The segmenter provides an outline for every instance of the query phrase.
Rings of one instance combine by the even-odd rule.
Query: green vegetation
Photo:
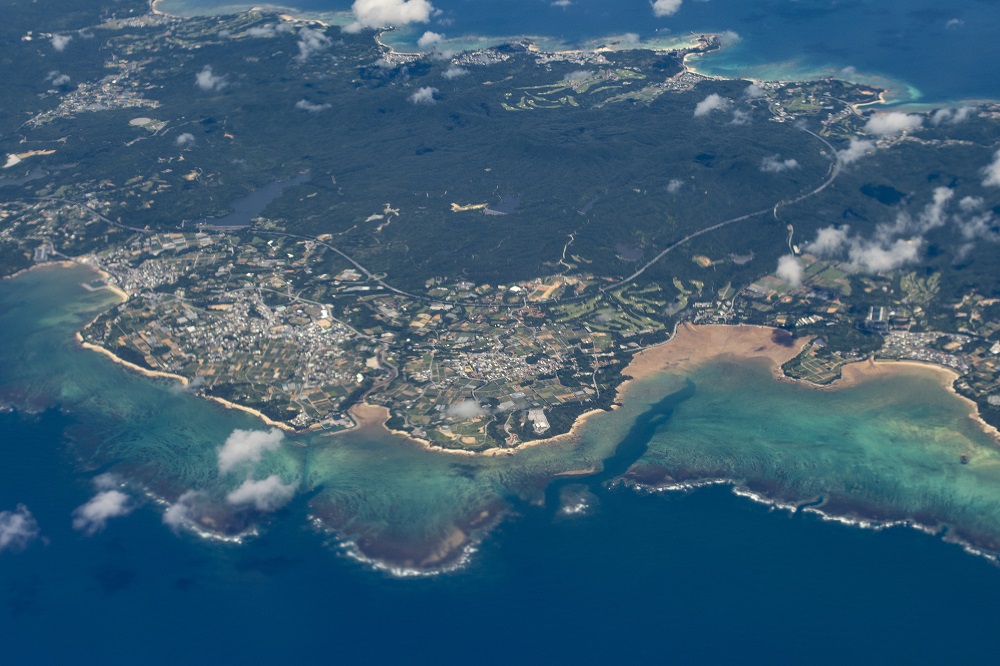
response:
[[[666,339],[678,321],[766,324],[814,338],[803,354],[785,367],[788,374],[822,384],[835,379],[844,363],[871,355],[942,362],[964,373],[959,389],[987,406],[1000,378],[992,350],[1000,335],[1000,282],[990,242],[970,243],[944,224],[927,228],[919,269],[870,275],[844,257],[817,257],[807,249],[819,228],[844,225],[866,239],[880,226],[916,217],[933,187],[946,186],[992,210],[1000,201],[978,186],[994,148],[995,119],[984,113],[952,127],[930,127],[917,139],[885,138],[878,152],[837,170],[832,156],[866,121],[849,105],[872,101],[878,91],[838,81],[761,84],[762,96],[746,96],[747,82],[706,80],[682,69],[682,53],[624,52],[541,54],[520,44],[454,56],[452,63],[389,53],[367,34],[349,35],[329,29],[309,57],[299,57],[303,24],[261,32],[281,19],[265,12],[190,21],[150,15],[142,3],[73,1],[61,19],[24,0],[15,1],[17,18],[1,28],[0,55],[11,79],[0,124],[0,148],[12,164],[0,182],[0,273],[9,274],[36,261],[86,255],[133,296],[85,330],[85,338],[143,366],[183,374],[202,392],[240,402],[300,428],[350,428],[349,407],[363,400],[387,406],[391,425],[442,446],[481,450],[564,433],[582,411],[611,406],[622,369],[634,351]],[[773,275],[779,256],[793,253],[802,267],[801,285]],[[56,52],[48,34],[85,28],[95,34]],[[728,99],[728,109],[695,118],[694,108],[710,93]],[[434,103],[414,103],[414,92],[432,87]],[[451,63],[468,69],[465,77],[442,76]],[[778,158],[794,165],[780,171],[763,167]],[[56,87],[51,71],[71,77]],[[223,219],[237,207],[243,219]]]

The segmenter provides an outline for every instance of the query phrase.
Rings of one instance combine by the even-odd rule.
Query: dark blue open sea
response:
[[[401,663],[628,662],[642,658],[658,663],[739,662],[996,663],[996,625],[1000,615],[1000,571],[993,564],[912,530],[897,528],[878,533],[771,510],[714,487],[687,494],[643,495],[622,491],[600,492],[600,510],[585,519],[554,521],[541,509],[528,511],[494,532],[466,570],[431,578],[394,580],[334,554],[303,527],[300,505],[261,538],[238,547],[176,537],[162,526],[159,512],[148,506],[89,539],[71,530],[68,514],[90,496],[89,475],[74,473],[62,436],[68,418],[51,410],[35,417],[0,414],[0,506],[27,503],[47,538],[21,553],[0,553],[0,613],[4,663]]]
[[[299,469],[303,491],[286,507],[262,520],[261,535],[242,544],[219,543],[165,527],[162,506],[143,497],[143,486],[172,499],[192,484],[208,492],[219,482],[214,454],[232,428],[260,427],[253,419],[179,392],[168,382],[139,377],[74,344],[70,332],[115,301],[109,293],[80,287],[95,275],[84,269],[49,268],[0,283],[0,398],[19,409],[0,413],[0,512],[28,506],[41,534],[24,548],[0,550],[1,663],[364,663],[658,662],[994,663],[1000,606],[1000,567],[944,539],[902,526],[874,532],[749,501],[723,486],[651,494],[608,483],[642,457],[642,474],[723,469],[734,478],[759,477],[774,495],[805,502],[821,486],[846,514],[873,510],[953,525],[955,534],[995,543],[1000,452],[967,417],[967,409],[923,370],[831,395],[774,382],[765,366],[720,366],[684,383],[638,382],[617,411],[589,422],[578,444],[537,447],[507,458],[465,463],[369,432],[304,448],[286,445],[261,463],[273,469]],[[394,578],[346,555],[336,540],[309,527],[327,501],[352,517],[339,536],[398,548],[419,547],[420,538],[493,493],[514,508],[462,567],[440,575]],[[133,510],[91,535],[73,528],[72,513],[94,495],[93,479],[109,471],[120,475]],[[522,480],[542,470],[586,469],[603,460],[604,472],[558,480],[544,494],[525,492]],[[582,499],[588,509],[573,517],[556,511]],[[732,418],[720,418],[719,404],[727,405]],[[296,466],[305,452],[308,471]]]
[[[653,383],[584,433],[579,444],[487,461],[455,461],[368,431],[333,441],[295,440],[261,463],[300,491],[290,505],[261,520],[260,535],[235,545],[167,529],[162,508],[143,491],[175,501],[186,490],[225,494],[214,453],[234,428],[263,428],[248,415],[222,410],[161,381],[138,377],[72,343],[71,333],[114,299],[79,287],[95,275],[81,269],[45,269],[0,284],[0,402],[18,409],[0,412],[0,513],[25,505],[37,521],[40,535],[23,549],[0,548],[0,664],[385,663],[718,663],[995,663],[1000,645],[1000,566],[940,536],[1000,549],[1000,451],[968,420],[964,406],[929,377],[888,379],[873,388],[818,395],[771,382],[766,369],[715,368],[676,392]],[[784,77],[842,71],[893,83],[900,99],[933,103],[1000,96],[1000,3],[978,0],[836,0],[686,0],[675,17],[654,19],[647,1],[575,0],[565,8],[544,0],[435,0],[442,12],[429,24],[397,36],[404,43],[430,28],[460,42],[476,36],[534,35],[569,44],[630,32],[647,41],[694,30],[734,30],[741,38],[701,66],[711,72]],[[656,494],[605,482],[641,459],[643,473],[758,479],[757,492],[799,505],[823,494],[842,515],[911,519],[935,526],[936,536],[902,526],[875,531],[751,501],[722,486]],[[336,536],[355,540],[374,555],[418,549],[499,506],[508,511],[462,567],[444,574],[399,578],[349,556]],[[73,512],[95,495],[94,478],[107,471],[120,475],[133,510],[91,536],[73,528]],[[320,14],[348,9],[348,0],[299,0],[299,9]],[[538,479],[604,464],[606,472],[557,481],[546,493]],[[212,11],[207,0],[167,0],[158,6],[167,11]],[[586,499],[587,510],[570,518],[556,510],[565,497]]]

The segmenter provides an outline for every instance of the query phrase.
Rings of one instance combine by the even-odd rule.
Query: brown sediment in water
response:
[[[690,370],[718,358],[731,357],[742,360],[763,359],[770,362],[776,377],[783,376],[780,367],[798,355],[809,339],[805,338],[794,339],[786,331],[769,327],[744,325],[695,325],[684,323],[677,327],[675,334],[671,339],[664,343],[639,352],[622,372],[633,380],[642,380],[664,373],[679,373]],[[623,384],[618,391],[625,389]]]

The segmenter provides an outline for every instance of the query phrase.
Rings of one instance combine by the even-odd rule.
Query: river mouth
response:
[[[108,472],[118,475],[137,502],[148,493],[168,515],[186,515],[195,534],[238,542],[302,513],[264,504],[256,508],[233,501],[247,483],[294,489],[318,530],[332,535],[342,552],[394,575],[430,574],[465,566],[483,539],[511,514],[541,513],[554,521],[598,513],[610,486],[641,490],[683,490],[723,482],[748,498],[863,526],[908,524],[989,555],[1000,541],[1000,449],[970,416],[969,405],[945,389],[941,374],[919,367],[894,367],[833,391],[774,379],[772,360],[760,357],[762,345],[780,356],[796,352],[760,329],[709,329],[701,336],[742,336],[749,358],[724,354],[693,365],[658,370],[655,362],[620,392],[618,409],[589,417],[573,436],[501,456],[460,456],[431,450],[378,426],[333,435],[288,436],[270,431],[248,414],[228,410],[181,389],[173,380],[139,376],[73,343],[72,333],[117,299],[109,291],[82,288],[94,279],[91,270],[79,266],[38,268],[0,285],[0,390],[10,407],[37,412],[56,404],[70,417],[66,433],[81,470],[96,476]],[[220,468],[219,451],[234,437],[277,438],[280,444],[233,472]],[[666,357],[685,349],[682,335],[658,351]]]

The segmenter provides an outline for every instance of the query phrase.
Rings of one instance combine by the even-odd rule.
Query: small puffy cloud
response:
[[[949,216],[947,210],[949,203],[954,199],[954,191],[946,187],[939,187],[934,190],[931,201],[916,214],[901,210],[892,221],[878,224],[870,238],[864,238],[859,235],[850,235],[848,227],[827,227],[818,231],[816,239],[805,247],[806,251],[825,257],[846,256],[848,261],[855,266],[869,272],[882,272],[891,271],[918,260],[924,241],[923,235],[929,231],[943,226],[951,220],[958,228],[964,239],[982,238],[992,240],[1000,238],[995,231],[991,213],[981,214],[968,218],[964,216]],[[967,215],[976,210],[976,200],[959,203],[959,208]]]
[[[728,106],[728,100],[725,98],[713,92],[695,106],[694,117],[703,117],[715,110],[725,110]]]
[[[463,76],[469,73],[469,70],[457,65],[450,65],[442,74],[443,77],[450,80]]]
[[[0,552],[7,551],[17,552],[26,548],[39,534],[39,528],[36,520],[24,504],[18,504],[14,511],[0,511]]]
[[[98,493],[86,503],[73,511],[73,528],[91,535],[104,529],[108,520],[112,518],[127,515],[133,510],[128,495],[118,490],[105,490]]]
[[[74,38],[70,35],[65,35],[53,34],[50,40],[53,48],[58,52],[63,52],[67,46]]]
[[[573,84],[581,82],[591,77],[592,73],[586,70],[576,70],[566,74],[563,78],[563,81]]]
[[[195,84],[199,89],[206,91],[219,91],[226,87],[227,83],[224,76],[215,75],[211,65],[206,65],[197,73]]]
[[[750,111],[738,109],[733,109],[732,118],[729,124],[738,125],[746,125],[751,121],[752,115]]]
[[[280,23],[276,24],[266,24],[259,26],[254,26],[247,30],[246,34],[251,37],[262,38],[271,38],[281,33],[286,33],[294,31],[294,26],[289,23]]]
[[[957,18],[952,18],[947,21],[945,25],[946,29],[955,29],[961,27],[965,24],[964,20]]]
[[[162,521],[176,531],[196,521],[200,510],[200,505],[207,499],[205,493],[199,491],[189,490],[184,493],[165,510]]]
[[[657,17],[671,16],[677,13],[681,7],[682,3],[682,0],[655,0],[652,4],[653,13]]]
[[[765,157],[762,161],[760,168],[761,172],[772,173],[777,173],[800,168],[800,166],[797,160],[790,158],[782,160],[778,154],[773,156]]]
[[[572,0],[554,0],[551,4],[552,6],[565,8],[572,5]]]
[[[248,479],[236,489],[227,494],[226,498],[229,503],[235,505],[252,505],[259,511],[272,511],[278,509],[289,501],[295,493],[296,484],[284,484],[278,475],[272,475],[260,481]]]
[[[793,255],[789,254],[779,258],[776,272],[776,276],[793,288],[797,288],[801,286],[803,273],[803,267],[797,258]]]
[[[755,99],[763,97],[765,95],[765,91],[759,86],[755,83],[750,83],[750,85],[745,89],[744,94],[747,98],[751,99]]]
[[[306,111],[310,113],[317,113],[332,107],[329,103],[312,103],[305,99],[301,99],[295,104],[295,108],[297,109]]]
[[[355,0],[352,6],[352,12],[355,18],[355,22],[344,28],[346,32],[356,32],[363,28],[378,28],[428,22],[435,9],[429,0]]]
[[[847,149],[837,151],[837,159],[843,165],[847,165],[856,161],[865,155],[874,151],[875,147],[873,142],[852,137]]]
[[[827,257],[832,256],[840,252],[848,243],[849,226],[846,225],[841,227],[837,227],[831,226],[819,229],[816,239],[805,247],[806,251],[823,257]]]
[[[976,211],[981,209],[985,203],[983,198],[979,197],[967,196],[960,199],[959,206],[961,211],[967,213]]]
[[[426,87],[421,87],[408,98],[413,103],[419,105],[425,105],[434,104],[436,101],[434,96],[438,91],[438,89],[428,86]]]
[[[974,110],[972,107],[962,106],[964,107],[940,109],[934,112],[930,118],[931,123],[936,126],[944,124],[949,125],[958,124],[967,120]]]
[[[921,127],[923,123],[923,119],[920,115],[914,114],[907,114],[899,112],[878,113],[869,119],[865,126],[865,132],[880,136],[911,130]]]
[[[742,40],[741,36],[736,32],[732,30],[726,30],[716,35],[717,38],[723,46],[735,44]]]
[[[982,184],[987,187],[1000,187],[1000,149],[994,155],[991,163],[982,170],[984,177]]]
[[[299,52],[295,59],[299,62],[304,62],[310,58],[326,50],[332,46],[332,41],[323,31],[306,27],[304,27],[299,30],[297,43]]]
[[[668,193],[672,194],[676,194],[683,188],[684,184],[682,180],[674,178],[669,181],[666,187]]]
[[[623,34],[618,37],[617,41],[619,44],[630,45],[638,44],[640,41],[640,37],[638,33],[627,32]]]
[[[444,39],[444,35],[442,34],[430,31],[425,31],[418,40],[417,43],[418,47],[422,49],[428,49],[439,43]]]
[[[67,84],[71,81],[71,77],[69,75],[63,74],[56,70],[54,70],[49,72],[45,79],[46,82],[50,82],[55,86],[62,86]]]
[[[180,147],[184,147],[190,145],[194,143],[195,139],[194,135],[190,133],[183,133],[176,137],[175,144]]]
[[[874,243],[858,243],[851,247],[849,254],[851,263],[873,273],[892,271],[917,259],[922,243],[922,239],[898,239],[886,246]]]
[[[224,444],[217,452],[218,467],[221,474],[226,474],[238,466],[248,462],[255,464],[259,462],[265,452],[277,450],[280,446],[284,438],[284,433],[275,427],[267,431],[262,431],[235,429],[229,436]]]
[[[452,418],[464,420],[471,419],[488,413],[474,400],[466,400],[461,402],[450,405],[446,410],[446,414]]]

